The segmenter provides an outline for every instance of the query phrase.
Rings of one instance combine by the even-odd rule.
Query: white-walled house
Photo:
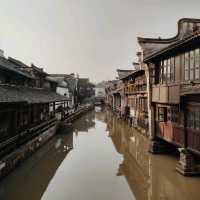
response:
[[[56,89],[56,93],[63,95],[69,98],[70,99],[69,103],[69,107],[74,107],[75,103],[75,98],[76,82],[77,82],[75,77],[73,76],[75,75],[59,74],[52,74],[47,78],[57,81],[58,84]]]
[[[95,88],[95,97],[100,97],[104,98],[105,96],[105,87],[101,87],[97,86]]]
[[[106,81],[103,81],[101,82],[97,84],[96,83],[95,90],[95,97],[105,98],[106,94],[105,89],[106,85]]]
[[[59,94],[66,96],[66,97],[70,98],[69,89],[67,84],[64,80],[60,85],[59,83],[56,89],[56,92]]]

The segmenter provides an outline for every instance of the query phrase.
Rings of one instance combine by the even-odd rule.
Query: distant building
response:
[[[63,95],[69,98],[69,105],[70,107],[74,107],[77,97],[77,86],[78,78],[76,78],[72,73],[71,75],[65,74],[50,74],[48,77],[49,80],[53,80],[57,82],[58,83],[56,88],[56,92],[61,95]]]
[[[101,104],[105,103],[105,99],[106,95],[105,91],[106,83],[107,82],[103,81],[95,85],[95,103],[97,104]]]
[[[96,86],[95,87],[95,97],[98,98],[104,98],[105,96],[105,88],[104,87]]]
[[[148,133],[148,103],[147,84],[147,80],[146,76],[145,71],[144,69],[138,68],[138,69],[131,73],[121,79],[123,82],[123,87],[124,93],[126,100],[126,107],[128,111],[129,112],[125,113],[125,118],[129,117],[127,118],[130,120],[130,124],[139,129],[144,133]]]
[[[77,88],[78,102],[79,103],[83,103],[85,101],[89,101],[93,96],[94,98],[95,93],[94,89],[95,85],[90,82],[88,78],[78,78]]]
[[[133,72],[133,70],[131,70],[117,69],[117,73],[118,75],[116,80],[108,81],[106,85],[106,104],[108,105],[115,111],[120,115],[124,115],[126,111],[127,101],[127,99],[125,95],[124,94],[122,78]]]

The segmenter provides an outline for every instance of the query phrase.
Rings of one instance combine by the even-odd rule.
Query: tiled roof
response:
[[[146,38],[138,37],[138,42],[140,45],[143,51],[144,61],[146,61],[158,55],[161,51],[166,50],[168,50],[174,48],[176,45],[181,43],[189,38],[193,37],[200,29],[200,19],[185,18],[178,20],[178,32],[176,36],[171,38],[167,38],[165,39],[158,37],[160,38]]]
[[[139,70],[134,70],[134,71],[126,75],[119,80],[121,80],[125,79],[131,76],[136,76],[142,73],[144,73],[146,72],[142,69],[137,69]]]
[[[44,103],[60,101],[64,101],[68,100],[68,98],[64,96],[57,94],[57,93],[42,89],[38,89],[25,87],[18,86],[4,85],[0,85],[0,103],[8,103],[21,102],[25,102],[30,104],[37,103]]]
[[[33,77],[28,73],[26,73],[18,69],[17,70],[17,66],[10,62],[5,58],[1,57],[0,60],[0,68],[3,70],[11,71],[12,72],[17,73],[17,74],[25,77],[30,79],[34,79],[34,77]]]
[[[195,33],[188,36],[184,38],[183,39],[173,43],[170,45],[166,47],[161,49],[162,50],[157,51],[152,54],[151,54],[147,57],[146,57],[144,61],[146,61],[150,59],[154,58],[162,54],[171,50],[179,47],[195,39],[196,39],[200,38],[200,31],[199,31],[195,32]]]
[[[135,70],[129,70],[117,69],[119,79],[123,78],[125,76],[134,71]]]

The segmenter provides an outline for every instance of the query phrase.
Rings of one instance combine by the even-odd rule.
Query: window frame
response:
[[[189,80],[195,80],[195,50],[191,50],[190,52],[189,50]]]
[[[185,52],[184,55],[184,60],[183,58],[184,64],[184,81],[189,81],[190,80],[190,76],[189,71],[190,73],[189,64],[189,58],[190,60],[189,55],[190,55],[189,52]],[[188,55],[187,62],[186,61],[186,55]],[[186,76],[186,71],[187,73],[187,79]],[[187,69],[186,66],[186,62],[187,64]]]
[[[197,49],[194,49],[194,55],[195,59],[194,68],[194,80],[199,80],[200,78],[200,49],[199,48],[195,48]],[[198,52],[198,55],[195,54]],[[198,73],[198,77],[196,76]]]
[[[167,122],[167,107],[158,107],[158,122]]]

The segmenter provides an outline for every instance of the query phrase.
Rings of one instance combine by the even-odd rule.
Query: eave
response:
[[[173,43],[165,48],[162,49],[152,54],[151,54],[145,58],[144,57],[144,61],[145,63],[150,62],[154,60],[160,56],[173,50],[175,50],[180,47],[185,45],[186,44],[187,44],[200,37],[200,31],[198,31],[193,34],[187,37],[186,37],[183,39]]]

